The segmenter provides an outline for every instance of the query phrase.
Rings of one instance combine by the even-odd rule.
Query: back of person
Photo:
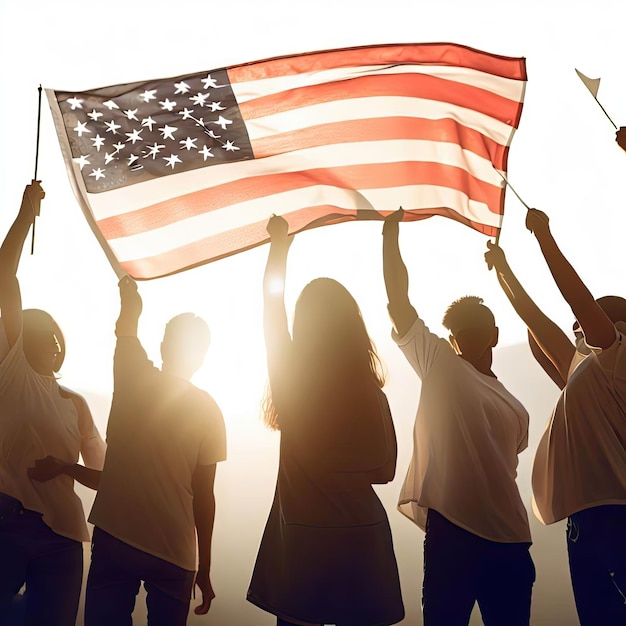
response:
[[[199,458],[207,446],[223,444],[224,437],[216,437],[214,442],[207,440],[207,433],[218,431],[223,434],[223,421],[218,407],[209,395],[186,380],[162,373],[146,359],[125,360],[123,367],[133,367],[132,376],[120,377],[116,385],[107,432],[108,451],[104,470],[90,520],[105,531],[140,549],[190,570],[195,569],[195,547],[196,543],[193,510],[192,476]],[[138,340],[123,338],[121,342]]]

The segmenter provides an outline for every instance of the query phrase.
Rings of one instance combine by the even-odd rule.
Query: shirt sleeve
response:
[[[450,344],[445,340],[431,332],[422,320],[418,317],[407,333],[401,337],[392,329],[392,338],[402,351],[409,362],[420,378],[424,378],[427,374],[435,360],[441,354],[455,354]]]

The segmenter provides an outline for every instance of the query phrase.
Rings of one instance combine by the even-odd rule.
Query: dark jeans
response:
[[[96,527],[93,534],[91,562],[87,583],[85,613],[85,626],[132,626],[132,614],[142,580],[147,593],[148,626],[182,626],[186,624],[195,572],[183,569],[171,563],[128,545]]]
[[[83,552],[82,543],[61,536],[53,532],[42,520],[41,514],[23,508],[19,501],[4,494],[0,494],[0,624],[20,623],[26,626],[71,626],[75,625],[81,589],[83,568]],[[21,600],[21,606],[17,607],[18,593],[25,583],[27,592]],[[18,610],[24,621],[14,622]]]
[[[428,512],[426,534],[424,545],[424,576],[422,601],[425,626],[466,626],[469,622],[474,603],[478,603],[485,626],[528,626],[530,619],[531,596],[535,575],[535,568],[529,553],[530,543],[503,543],[486,540],[457,526],[431,508]]]
[[[570,572],[577,610],[581,626],[624,626],[626,622],[626,505],[605,505],[588,509],[574,514],[568,518],[567,533],[567,542]]]

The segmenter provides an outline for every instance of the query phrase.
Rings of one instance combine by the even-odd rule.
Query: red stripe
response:
[[[325,145],[365,141],[413,139],[447,142],[460,145],[460,147],[489,160],[499,169],[504,169],[504,156],[506,148],[488,137],[473,129],[463,126],[456,121],[448,118],[434,120],[408,117],[388,117],[362,120],[355,120],[318,125],[291,132],[254,140],[251,143],[256,159]]]
[[[479,180],[461,168],[426,162],[403,162],[397,163],[368,164],[306,170],[297,172],[272,174],[250,177],[187,194],[128,213],[99,220],[97,224],[106,239],[111,239],[138,234],[174,223],[181,220],[231,205],[297,189],[320,185],[327,185],[341,188],[362,190],[424,184],[453,188],[468,194],[470,199],[486,203],[495,213],[499,212],[502,188]]]
[[[269,239],[266,229],[267,220],[263,220],[217,235],[201,239],[182,247],[154,256],[121,263],[122,268],[130,275],[137,279],[148,279],[161,277],[214,261],[267,243]],[[283,215],[288,220],[290,232],[296,233],[306,229],[360,219],[382,219],[393,211],[373,212],[337,211],[335,207],[324,205],[311,207]],[[432,209],[405,213],[404,221],[416,221],[436,215],[453,219],[492,237],[497,234],[498,229],[472,221],[447,208],[436,207]]]
[[[379,46],[370,46],[313,52],[306,54],[269,59],[230,67],[227,70],[231,83],[243,82],[343,67],[371,65],[414,64],[456,66],[474,69],[503,77],[526,81],[525,59],[495,55],[468,47],[447,43],[427,43],[425,44],[394,44]]]
[[[402,73],[385,75],[365,76],[335,82],[296,88],[257,98],[240,104],[239,108],[244,120],[248,120],[275,114],[303,107],[343,100],[354,100],[358,98],[381,97],[401,97],[422,98],[451,104],[478,111],[509,125],[517,116],[519,103],[481,88],[426,74]],[[367,100],[354,104],[355,108],[367,108]],[[418,111],[419,103],[415,103]]]

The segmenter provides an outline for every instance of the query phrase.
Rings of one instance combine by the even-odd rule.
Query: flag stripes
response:
[[[137,278],[154,278],[249,249],[268,240],[265,225],[271,213],[284,214],[292,231],[355,219],[378,219],[402,205],[408,221],[436,215],[450,217],[492,237],[498,232],[503,206],[503,183],[496,169],[505,172],[510,142],[521,115],[526,76],[524,59],[496,56],[453,44],[406,44],[336,50],[268,60],[225,69],[255,158],[212,164],[97,193],[88,193],[66,146],[69,128],[63,127],[55,92],[48,91],[70,177],[89,221],[122,270]]]

